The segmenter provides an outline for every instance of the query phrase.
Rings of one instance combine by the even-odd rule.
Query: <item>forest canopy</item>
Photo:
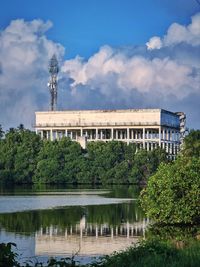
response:
[[[167,162],[167,156],[165,151],[159,148],[153,151],[140,150],[136,152],[136,147],[134,143],[126,144],[125,142],[113,141],[106,143],[101,141],[88,143],[87,149],[83,150],[78,143],[65,137],[58,141],[41,140],[39,136],[34,132],[24,128],[22,124],[17,128],[12,128],[5,134],[0,126],[0,181],[4,182],[21,183],[71,183],[76,184],[81,183],[98,184],[119,184],[142,183],[146,183],[148,177],[156,171],[161,162]]]

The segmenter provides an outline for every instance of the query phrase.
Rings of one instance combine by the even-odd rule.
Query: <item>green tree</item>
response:
[[[200,221],[200,158],[193,157],[189,159],[185,157],[179,157],[174,163],[168,164],[161,164],[156,173],[149,180],[147,186],[141,193],[141,204],[147,216],[153,220],[158,223],[172,224],[183,223],[185,224],[190,223],[199,223]]]
[[[161,162],[167,162],[167,155],[165,151],[165,150],[158,148],[152,151],[140,150],[135,154],[134,160],[130,176],[130,181],[134,183],[146,183],[149,177],[156,171],[158,167]]]
[[[88,154],[88,161],[90,166],[92,183],[104,183],[102,184],[111,183],[129,183],[128,177],[131,169],[135,154],[135,145],[131,144],[127,145],[127,144],[123,142],[112,141],[107,143],[103,142],[93,142],[89,143],[87,148]]]
[[[1,123],[0,125],[0,140],[3,138],[4,134],[4,133]]]
[[[82,150],[79,144],[70,140],[69,138],[63,138],[59,141],[43,141],[43,145],[38,155],[36,173],[35,171],[34,182],[49,183],[77,183],[77,175],[81,170],[81,165],[80,163],[83,159],[83,155]]]
[[[33,132],[29,130],[23,129],[17,129],[11,128],[6,134],[4,139],[0,143],[0,180],[3,180],[5,182],[12,181],[18,183],[28,183],[32,182],[32,178],[34,171],[36,167],[36,161],[37,155],[40,149],[41,142],[40,137]]]
[[[185,156],[188,157],[200,157],[200,130],[191,130],[188,136],[186,136],[184,140],[183,149],[181,153]]]

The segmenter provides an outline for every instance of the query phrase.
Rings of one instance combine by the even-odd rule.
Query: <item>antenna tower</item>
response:
[[[57,83],[57,76],[59,71],[58,62],[56,57],[55,54],[54,54],[50,60],[49,64],[49,68],[50,78],[48,85],[51,97],[50,104],[50,110],[52,111],[56,111],[57,103],[57,88],[58,90]]]

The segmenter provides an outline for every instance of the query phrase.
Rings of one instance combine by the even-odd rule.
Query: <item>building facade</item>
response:
[[[35,128],[37,133],[41,135],[41,138],[51,140],[60,139],[64,136],[70,137],[73,140],[80,142],[83,147],[86,147],[86,142],[97,141],[103,141],[107,142],[112,140],[123,141],[129,143],[135,143],[138,148],[142,148],[148,150],[152,150],[158,147],[165,149],[168,154],[173,157],[178,153],[185,131],[185,114],[182,112],[175,113],[161,109],[129,109],[125,110],[88,110],[66,111],[56,111],[36,112],[36,121]]]

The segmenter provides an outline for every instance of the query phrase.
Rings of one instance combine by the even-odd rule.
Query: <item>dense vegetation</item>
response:
[[[151,267],[193,267],[199,267],[200,257],[200,243],[197,241],[188,241],[182,249],[177,248],[176,246],[171,243],[167,243],[157,239],[153,239],[153,240],[141,242],[139,246],[132,247],[128,249],[124,252],[119,252],[112,255],[103,257],[102,259],[95,263],[92,263],[84,266],[91,267],[142,267],[146,266]],[[0,244],[0,267],[18,267],[27,266],[25,267],[33,266],[42,267],[46,266],[51,267],[68,267],[83,266],[79,264],[75,262],[73,256],[72,258],[54,259],[50,259],[47,264],[38,263],[34,263],[28,262],[23,264],[19,264],[16,259],[16,253],[12,252],[11,248],[13,244],[9,243],[7,244]]]
[[[185,139],[182,152],[178,159],[172,163],[164,164],[163,163],[159,166],[158,170],[148,181],[147,186],[141,193],[141,202],[142,206],[145,211],[147,216],[154,220],[154,222],[168,224],[180,224],[178,223],[189,224],[200,223],[200,130],[192,131]]]
[[[136,148],[134,144],[127,144],[123,142],[112,141],[107,143],[103,142],[93,142],[89,143],[86,150],[82,149],[79,143],[72,141],[68,138],[64,138],[58,141],[41,140],[40,137],[30,130],[25,129],[21,124],[17,129],[12,128],[5,134],[0,126],[0,181],[6,182],[23,183],[71,183],[75,184],[80,183],[100,184],[141,183],[146,182],[149,176],[155,172],[159,164],[167,161],[166,152],[160,149],[152,151],[140,150],[136,153]]]

